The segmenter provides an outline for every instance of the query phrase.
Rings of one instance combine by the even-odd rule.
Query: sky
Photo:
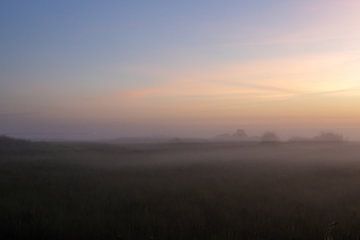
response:
[[[87,139],[150,136],[208,137],[242,128],[254,135],[266,130],[276,130],[281,136],[306,135],[329,130],[340,132],[352,139],[360,139],[360,0],[185,0],[179,1],[157,0],[116,0],[64,0],[60,1],[38,0],[2,0],[0,7],[0,134],[31,138],[50,138]]]

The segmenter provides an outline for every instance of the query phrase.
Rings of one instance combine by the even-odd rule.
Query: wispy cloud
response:
[[[236,95],[246,97],[258,97],[266,95],[277,95],[281,94],[286,95],[290,95],[299,92],[296,91],[274,86],[261,85],[259,84],[229,82],[225,81],[213,81],[209,82],[197,81],[175,81],[177,82],[166,83],[156,86],[148,87],[137,89],[120,91],[119,97],[125,97],[140,100],[142,99],[161,98],[167,97],[174,98],[203,97],[201,98],[220,97],[232,97]]]
[[[0,112],[0,118],[16,117],[24,117],[31,116],[37,114],[34,112]]]

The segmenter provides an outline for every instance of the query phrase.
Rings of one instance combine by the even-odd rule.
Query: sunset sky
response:
[[[183,0],[179,1],[159,0],[81,0],[50,1],[46,0],[3,0],[0,4],[0,134],[34,138],[82,138],[86,139],[141,136],[178,136],[201,137],[210,136],[243,128],[254,134],[273,129],[283,136],[315,134],[319,131],[332,129],[355,139],[360,139],[360,0]]]

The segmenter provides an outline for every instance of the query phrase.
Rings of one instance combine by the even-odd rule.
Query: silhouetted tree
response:
[[[17,149],[24,146],[28,145],[30,142],[26,140],[18,139],[10,137],[4,135],[0,135],[0,150],[8,150]]]
[[[345,140],[343,135],[330,132],[322,132],[317,136],[313,138],[314,141],[325,142],[344,142]]]
[[[247,138],[248,136],[246,132],[242,129],[237,129],[235,133],[232,135],[235,137],[243,138]]]
[[[233,134],[225,134],[219,135],[215,137],[217,140],[228,141],[251,141],[254,139],[249,136],[248,135],[245,130],[241,129],[237,129]]]
[[[277,133],[271,132],[266,132],[262,135],[261,140],[261,142],[266,143],[275,143],[280,141],[280,138],[275,134]]]

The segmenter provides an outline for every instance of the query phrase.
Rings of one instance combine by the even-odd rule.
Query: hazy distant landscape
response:
[[[86,143],[56,143],[15,141],[5,146],[4,141],[0,147],[0,239],[7,239],[165,239],[307,239],[359,239],[360,235],[360,161],[360,143],[257,143],[231,142],[118,144]]]
[[[360,0],[138,0],[134,1],[94,0],[0,0],[0,240],[360,240]]]

